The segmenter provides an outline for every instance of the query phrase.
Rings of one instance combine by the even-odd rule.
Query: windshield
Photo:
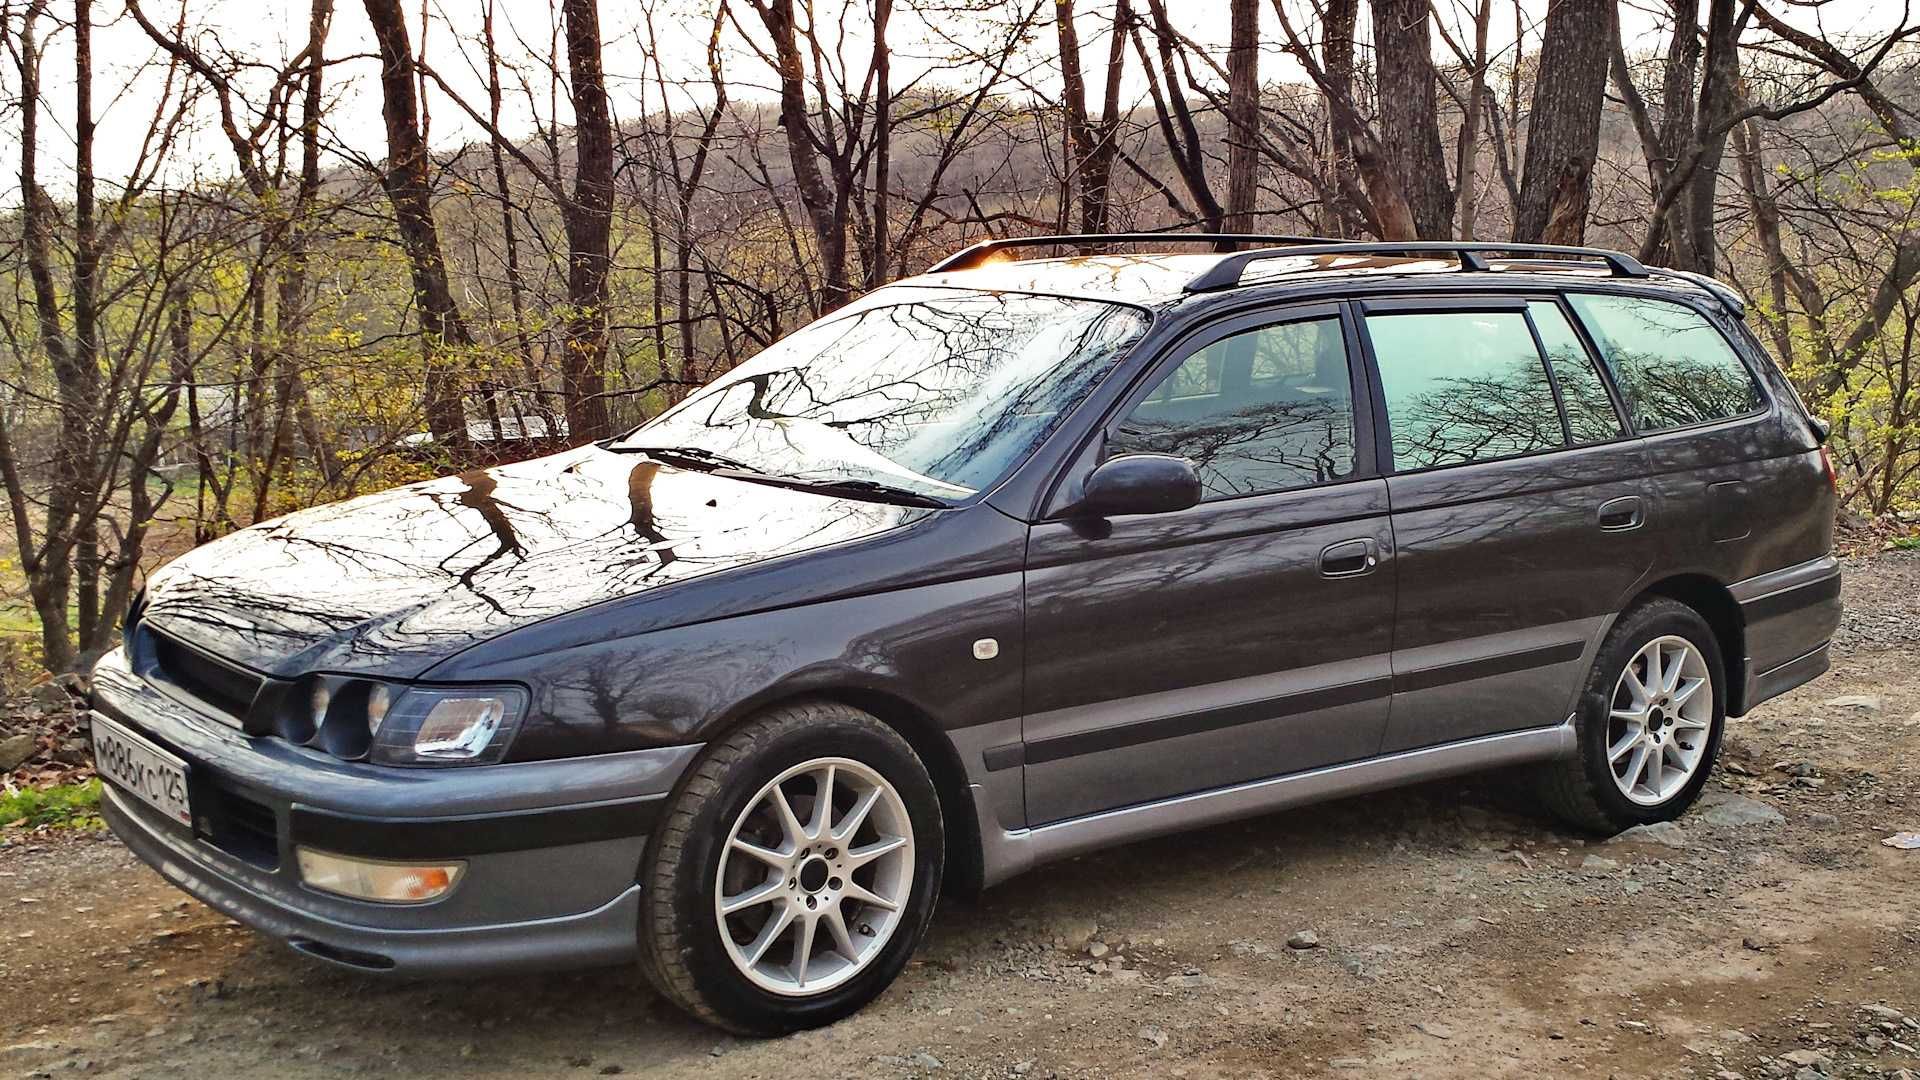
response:
[[[615,445],[618,450],[698,450],[708,465],[823,483],[850,481],[891,487],[946,501],[964,499],[998,481],[1025,459],[1111,368],[1148,325],[1147,316],[1136,309],[1102,302],[1028,295],[912,290],[908,302],[869,305],[807,326],[775,344]]]

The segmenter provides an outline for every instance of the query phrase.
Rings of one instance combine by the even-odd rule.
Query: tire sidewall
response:
[[[1580,751],[1587,778],[1603,813],[1621,828],[1676,819],[1698,799],[1717,762],[1726,721],[1727,669],[1713,631],[1697,613],[1676,603],[1663,603],[1629,611],[1608,636],[1596,660],[1581,702]],[[1649,641],[1666,636],[1683,637],[1701,652],[1712,675],[1712,720],[1703,757],[1690,782],[1663,803],[1645,806],[1629,799],[1619,789],[1607,759],[1609,718],[1615,687],[1624,667]]]
[[[684,951],[683,964],[706,1003],[730,1022],[754,1033],[775,1034],[826,1024],[855,1012],[883,991],[903,969],[928,928],[939,889],[944,857],[944,840],[938,798],[926,769],[904,741],[889,731],[838,720],[783,732],[738,765],[724,779],[721,791],[697,811],[673,880],[673,909]],[[851,758],[879,772],[902,798],[913,826],[915,851],[912,886],[898,925],[878,956],[853,978],[817,996],[793,997],[771,993],[753,984],[737,969],[722,942],[714,915],[719,853],[737,817],[766,784],[795,764],[826,757]]]

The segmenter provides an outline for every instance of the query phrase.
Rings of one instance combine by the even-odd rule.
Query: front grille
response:
[[[261,685],[261,678],[244,670],[214,659],[161,633],[149,629],[156,671],[161,678],[238,722],[246,716]]]
[[[235,857],[261,869],[271,871],[279,866],[278,821],[272,808],[224,787],[205,784],[194,796],[195,831],[204,839]]]

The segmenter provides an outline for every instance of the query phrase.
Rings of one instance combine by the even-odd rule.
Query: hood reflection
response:
[[[330,669],[410,678],[472,643],[550,616],[682,580],[871,535],[923,518],[933,512],[729,480],[588,447],[534,461],[465,473],[295,514],[232,534],[189,553],[152,576],[146,618],[156,627],[233,660],[278,676]]]

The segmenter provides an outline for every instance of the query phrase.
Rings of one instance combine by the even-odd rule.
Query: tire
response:
[[[1700,795],[1717,759],[1725,724],[1727,670],[1713,630],[1695,610],[1677,601],[1661,598],[1639,602],[1620,616],[1603,641],[1584,685],[1575,719],[1577,754],[1540,766],[1533,774],[1535,791],[1547,809],[1571,826],[1594,834],[1609,835],[1634,826],[1672,820],[1684,813]],[[1655,642],[1661,643],[1662,664],[1681,663],[1682,687],[1692,685],[1689,677],[1704,675],[1708,683],[1694,690],[1678,709],[1639,710],[1624,676],[1630,664],[1639,679]],[[1653,758],[1656,746],[1630,745],[1635,723],[1616,714],[1616,705],[1625,713],[1642,711],[1641,729],[1656,728],[1668,739],[1657,760],[1659,778],[1645,768],[1635,774],[1637,753]],[[1683,782],[1672,775],[1675,765],[1691,759],[1692,765]],[[1622,777],[1631,772],[1641,779],[1630,794]],[[1694,650],[1694,660],[1688,663],[1678,645],[1683,641]],[[1695,704],[1701,694],[1708,695],[1710,705]],[[1655,706],[1664,695],[1654,692]]]
[[[709,745],[679,785],[643,859],[639,934],[642,968],[663,995],[695,1017],[738,1034],[768,1036],[828,1024],[854,1013],[886,989],[903,968],[928,929],[944,866],[944,832],[936,790],[922,761],[899,733],[865,712],[838,703],[813,701],[781,705],[750,720]],[[817,837],[811,833],[822,787],[834,792],[832,814]],[[853,833],[837,838],[864,800],[869,806]],[[768,936],[769,925],[790,914],[791,925]],[[810,923],[814,938],[801,963],[803,935]],[[743,905],[732,914],[721,914],[720,900]],[[895,902],[891,911],[874,900]]]

